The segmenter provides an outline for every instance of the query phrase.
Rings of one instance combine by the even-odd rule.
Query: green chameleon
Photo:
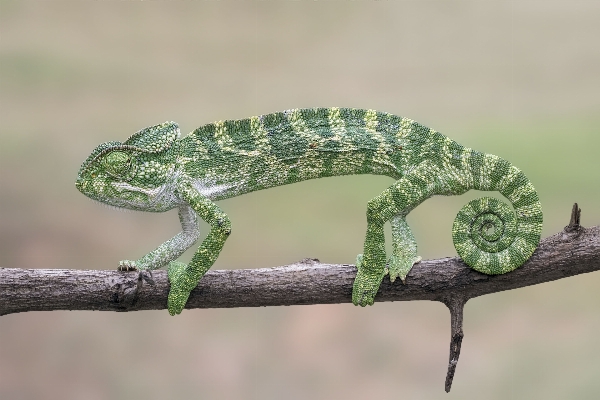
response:
[[[202,126],[181,140],[177,123],[168,122],[140,130],[124,142],[106,142],[97,147],[81,166],[75,186],[88,197],[113,206],[136,210],[162,212],[178,207],[182,231],[137,261],[121,260],[119,270],[152,270],[168,265],[169,284],[168,309],[171,315],[179,314],[184,308],[190,293],[217,258],[231,230],[230,219],[214,202],[254,191],[315,178],[356,174],[387,175],[396,181],[367,204],[367,228],[363,253],[357,256],[357,273],[353,286],[352,300],[355,305],[371,305],[384,276],[389,273],[392,283],[398,276],[403,282],[413,265],[421,260],[417,255],[416,241],[406,221],[407,213],[432,195],[459,195],[471,189],[499,192],[509,200],[513,208],[489,196],[473,200],[460,210],[454,222],[452,236],[457,252],[469,267],[486,274],[503,274],[516,269],[530,257],[539,243],[542,225],[542,210],[536,191],[524,173],[502,158],[472,150],[410,119],[372,110],[341,108],[294,109],[240,120],[220,121]],[[188,265],[174,261],[199,239],[198,216],[212,227]],[[388,220],[391,224],[392,255],[386,261],[384,225]]]

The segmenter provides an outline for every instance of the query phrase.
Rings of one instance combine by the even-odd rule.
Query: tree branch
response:
[[[532,256],[523,266],[508,274],[492,276],[482,274],[471,269],[458,258],[448,258],[421,261],[412,268],[404,285],[398,280],[392,284],[386,276],[376,297],[376,301],[434,300],[444,302],[456,295],[468,299],[487,294],[543,283],[600,269],[600,225],[570,233],[564,231],[542,240]],[[136,272],[119,272],[115,270],[88,270],[0,268],[0,315],[30,311],[75,310],[132,311],[166,309],[169,285],[165,271],[153,271],[154,285],[145,283],[137,290],[140,274]],[[209,271],[191,293],[186,308],[220,308],[345,303],[351,302],[352,285],[356,272],[355,265],[321,263],[313,259],[305,259],[291,265],[272,268]]]
[[[450,308],[452,330],[449,366],[445,390],[450,389],[462,341],[462,309],[469,299],[483,295],[537,284],[589,272],[600,270],[600,225],[585,229],[579,225],[580,210],[575,204],[569,225],[563,231],[544,239],[528,261],[511,273],[493,276],[485,275],[470,269],[458,257],[423,261],[413,267],[403,284],[398,280],[392,283],[385,277],[375,301],[431,300],[443,302]],[[166,271],[156,271],[152,274],[109,270],[32,269],[0,268],[0,315],[30,311],[75,310],[130,311],[166,309],[169,286]],[[218,308],[345,303],[351,302],[352,284],[357,271],[354,265],[325,264],[313,259],[305,259],[295,264],[274,268],[209,271],[191,293],[186,308]]]

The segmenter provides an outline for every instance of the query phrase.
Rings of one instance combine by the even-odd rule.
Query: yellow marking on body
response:
[[[251,116],[250,119],[250,134],[255,141],[257,148],[262,152],[269,152],[271,147],[268,139],[266,131],[262,125],[259,116]]]
[[[450,162],[455,158],[461,157],[460,155],[455,157],[452,153],[450,148],[454,141],[448,137],[444,137],[443,145],[442,149],[441,154],[443,158],[444,169],[445,171],[444,176],[448,176],[450,179],[443,182],[448,194],[453,194],[453,189],[455,185],[459,186],[464,187],[464,177],[460,173],[459,169]]]
[[[474,178],[473,173],[470,167],[469,162],[470,155],[473,150],[470,148],[463,148],[461,156],[461,169],[463,173],[463,181],[465,186],[471,188],[474,186]]]
[[[300,109],[290,109],[292,110],[287,110],[284,114],[290,123],[291,128],[298,136],[303,138],[310,143],[316,143],[318,147],[322,146],[324,142],[324,138],[312,133],[301,114]]]
[[[375,132],[378,124],[377,115],[376,110],[370,109],[366,111],[364,118],[366,129],[372,132]]]
[[[347,136],[347,132],[345,122],[340,115],[340,109],[337,107],[333,107],[329,109],[329,113],[328,117],[330,128],[334,136],[328,139],[330,140],[341,141],[343,137]]]
[[[218,121],[214,123],[215,125],[215,138],[219,146],[222,150],[229,151],[235,151],[233,139],[227,134],[227,130],[225,126],[224,121]]]
[[[277,157],[271,154],[271,146],[268,135],[261,118],[257,116],[250,117],[250,128],[252,137],[256,139],[257,148],[254,152],[249,152],[249,155],[261,159],[267,170],[265,174],[257,178],[257,184],[267,187],[272,186],[279,186],[285,182],[289,173],[288,166],[280,161]],[[249,162],[244,165],[245,169],[250,167],[251,163]],[[246,170],[242,173],[250,174]]]
[[[507,249],[505,249],[496,253],[495,252],[498,262],[498,264],[502,266],[503,265],[510,265],[510,254]]]
[[[488,179],[491,177],[493,170],[500,159],[499,157],[491,154],[485,154],[484,157],[480,175],[480,180],[479,184],[480,186],[480,190],[496,190],[496,188],[492,187],[492,182]]]
[[[498,184],[497,190],[502,193],[506,188],[509,184],[511,184],[521,171],[517,168],[515,166],[511,165],[508,172],[501,178]],[[508,199],[512,201],[510,198]]]
[[[411,133],[412,129],[412,125],[414,122],[414,120],[407,118],[402,117],[400,125],[400,128],[397,134],[397,138],[403,138],[407,136]]]
[[[489,266],[490,264],[491,257],[491,253],[488,253],[484,251],[482,251],[481,255],[478,261],[478,262],[481,265]]]
[[[381,132],[377,131],[378,122],[376,110],[370,109],[366,111],[364,119],[366,129],[369,133],[378,143],[376,154],[374,155],[373,160],[375,165],[380,165],[384,167],[381,172],[387,171],[387,168],[392,168],[397,171],[396,167],[390,160],[388,152],[392,154],[393,150],[387,144]]]
[[[513,203],[517,202],[522,196],[530,195],[531,194],[536,192],[535,189],[531,183],[532,182],[528,182],[524,185],[522,185],[514,190],[510,195],[510,199],[509,200]]]
[[[454,156],[453,155],[450,150],[450,147],[453,142],[453,140],[448,137],[445,137],[444,140],[441,154],[448,160],[452,158]]]

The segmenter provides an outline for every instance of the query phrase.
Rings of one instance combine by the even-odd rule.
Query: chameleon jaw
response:
[[[174,184],[166,184],[153,188],[143,188],[135,186],[125,182],[118,182],[111,185],[117,190],[122,193],[142,194],[134,199],[119,197],[112,199],[111,203],[117,206],[136,210],[160,212],[169,210],[179,205],[180,201],[179,202],[174,193]]]

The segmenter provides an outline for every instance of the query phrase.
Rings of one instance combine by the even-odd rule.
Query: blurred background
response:
[[[538,191],[544,208],[544,237],[560,231],[568,222],[573,202],[581,204],[583,226],[600,225],[600,50],[600,2],[593,1],[261,2],[170,3],[88,2],[22,2],[1,0],[0,5],[0,267],[115,269],[120,259],[137,259],[180,230],[176,211],[161,214],[118,212],[88,200],[75,189],[74,182],[79,166],[96,145],[109,140],[121,141],[141,128],[168,120],[178,121],[184,133],[214,120],[242,118],[297,107],[349,107],[372,108],[410,117],[470,147],[504,157],[526,172]],[[600,399],[600,274],[595,273],[470,300],[466,307],[463,347],[451,394],[444,393],[450,331],[448,310],[441,304],[430,302],[378,303],[362,310],[349,304],[237,309],[189,310],[171,318],[165,310],[127,313],[67,311],[25,313],[0,317],[0,399],[93,399],[172,398],[238,399],[483,399]],[[245,195],[218,203],[231,217],[234,231],[213,269],[273,267],[312,257],[328,263],[353,263],[362,246],[366,226],[365,203],[393,182],[387,177],[359,176],[316,180]],[[424,259],[456,255],[451,239],[451,225],[457,211],[478,193],[430,199],[408,216]]]

